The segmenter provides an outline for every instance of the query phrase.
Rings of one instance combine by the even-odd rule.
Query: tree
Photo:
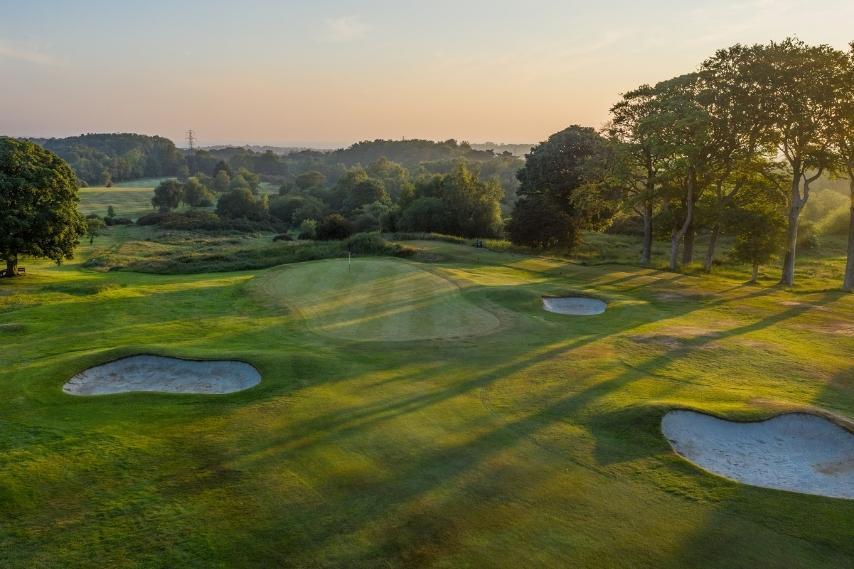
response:
[[[251,186],[247,180],[242,174],[238,173],[233,177],[231,179],[228,188],[229,193],[230,192],[245,190],[249,191],[253,194]]]
[[[257,221],[262,221],[268,218],[268,203],[266,195],[259,197],[254,196],[249,188],[243,188],[231,191],[222,195],[217,202],[216,212],[220,217],[234,219],[245,219]]]
[[[251,171],[243,167],[238,170],[237,176],[241,177],[245,180],[253,194],[256,193],[260,184],[260,179],[258,175]]]
[[[78,210],[77,177],[68,165],[56,155],[33,143],[0,136],[0,256],[6,263],[5,277],[16,276],[19,257],[23,255],[50,259],[58,263],[65,259],[70,259],[80,237],[86,233],[87,224]]]
[[[323,241],[334,240],[340,240],[345,239],[352,235],[355,231],[354,225],[340,214],[334,213],[327,216],[317,224],[316,231],[316,238]]]
[[[106,226],[104,221],[95,215],[86,216],[86,232],[89,239],[90,246],[94,242],[94,238],[100,234],[100,233]]]
[[[152,205],[157,208],[162,212],[167,212],[177,208],[180,204],[183,198],[183,188],[182,184],[175,180],[166,180],[158,185],[154,191],[154,196],[151,200]]]
[[[651,117],[656,117],[658,102],[654,89],[647,84],[625,94],[610,110],[612,118],[605,130],[612,144],[609,155],[609,174],[614,185],[620,188],[626,206],[640,215],[643,221],[641,263],[647,266],[651,261],[654,228],[653,224],[656,208],[660,202],[662,174],[666,167],[671,151]]]
[[[440,199],[435,197],[422,197],[415,200],[411,203],[402,211],[400,223],[401,227],[404,231],[421,232],[445,232],[446,215],[444,205]]]
[[[219,160],[216,164],[211,174],[215,179],[219,174],[220,172],[224,172],[229,179],[232,173],[230,168],[227,163],[223,160]]]
[[[854,291],[854,42],[852,42],[847,57],[846,72],[842,75],[843,85],[839,92],[838,111],[834,135],[839,161],[837,169],[847,175],[849,183],[850,204],[847,255],[846,267],[843,279],[843,290],[850,292]]]
[[[766,142],[774,147],[783,158],[790,181],[785,253],[780,284],[790,287],[794,282],[795,260],[799,217],[810,196],[810,185],[834,164],[833,144],[838,111],[837,101],[843,96],[840,92],[846,67],[846,54],[826,45],[810,46],[797,39],[789,38],[782,42],[750,47],[751,58],[746,58],[743,71],[757,95],[761,111],[762,133]]]
[[[725,222],[730,232],[735,238],[731,255],[734,260],[749,263],[752,267],[751,284],[756,284],[758,277],[758,273],[760,265],[767,263],[780,251],[783,236],[785,232],[786,218],[784,209],[772,200],[755,199],[744,207],[729,210]]]
[[[369,165],[366,171],[369,176],[382,182],[384,188],[393,202],[398,202],[403,196],[411,194],[414,190],[414,186],[410,178],[409,171],[400,164],[382,157]]]
[[[577,245],[580,233],[579,228],[571,216],[543,195],[533,195],[517,201],[507,228],[511,241],[516,244],[537,248],[565,248],[570,250]]]
[[[299,228],[299,239],[315,239],[316,236],[317,222],[315,219],[305,219],[300,223]]]
[[[215,200],[214,196],[206,186],[196,177],[191,177],[183,184],[183,201],[192,207],[209,207],[213,205]]]
[[[508,229],[511,240],[515,243],[538,247],[560,246],[570,248],[576,245],[581,229],[590,226],[592,212],[576,200],[576,195],[585,184],[590,162],[600,156],[605,148],[605,141],[594,129],[574,125],[550,136],[548,140],[534,147],[526,157],[525,165],[517,174],[520,184],[517,194],[519,198],[514,207]]]
[[[231,181],[229,173],[225,170],[220,170],[214,175],[213,182],[213,188],[214,192],[219,193],[224,193],[229,190],[230,182]]]
[[[353,186],[345,200],[345,209],[349,212],[355,211],[363,206],[376,202],[381,202],[387,204],[391,203],[390,198],[386,191],[382,182],[372,178],[368,178],[359,182]]]
[[[305,172],[296,177],[295,182],[296,187],[303,191],[318,188],[323,188],[326,183],[326,177],[323,173],[313,170]]]

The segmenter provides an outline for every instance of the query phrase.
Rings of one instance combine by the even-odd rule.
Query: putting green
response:
[[[256,290],[275,303],[296,308],[315,331],[350,340],[377,341],[400,341],[451,338],[489,333],[498,327],[499,321],[495,315],[470,302],[452,282],[408,262],[394,259],[362,258],[353,260],[349,268],[346,259],[336,259],[311,262],[274,269],[251,284]]]

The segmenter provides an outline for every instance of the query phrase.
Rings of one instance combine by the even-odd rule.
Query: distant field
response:
[[[98,187],[81,188],[79,192],[80,198],[80,210],[85,214],[93,213],[101,216],[105,216],[110,205],[114,207],[116,216],[135,219],[152,211],[151,200],[153,193],[153,187],[129,187],[114,187],[110,188]]]
[[[177,179],[173,177],[162,177],[158,178],[144,178],[113,183],[113,187],[140,188],[154,188],[162,182],[168,180]]]

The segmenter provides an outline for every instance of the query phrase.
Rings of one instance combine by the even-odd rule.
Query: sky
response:
[[[0,0],[0,134],[19,136],[66,136],[89,132],[132,132],[163,135],[183,146],[186,129],[194,129],[200,144],[259,144],[331,147],[374,138],[456,139],[477,142],[535,143],[572,124],[602,127],[620,93],[691,71],[718,49],[737,43],[761,43],[794,35],[810,43],[825,43],[844,49],[854,38],[854,0],[636,1],[517,0],[341,1],[206,0],[84,1]]]

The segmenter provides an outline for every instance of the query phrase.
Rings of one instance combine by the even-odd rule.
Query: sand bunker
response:
[[[762,422],[731,422],[697,412],[678,410],[667,413],[662,420],[662,431],[676,452],[702,468],[730,479],[755,486],[840,498],[854,499],[854,434],[822,417],[800,413],[784,414]]]
[[[595,315],[601,314],[605,312],[607,306],[605,302],[597,299],[585,297],[543,297],[542,301],[545,309],[550,312],[567,315],[576,315],[580,316]]]
[[[194,393],[201,394],[225,394],[247,389],[259,383],[261,376],[255,368],[247,363],[235,361],[196,361],[150,355],[138,355],[120,359],[90,368],[72,377],[63,387],[64,392],[75,395],[95,395],[136,392]]]

